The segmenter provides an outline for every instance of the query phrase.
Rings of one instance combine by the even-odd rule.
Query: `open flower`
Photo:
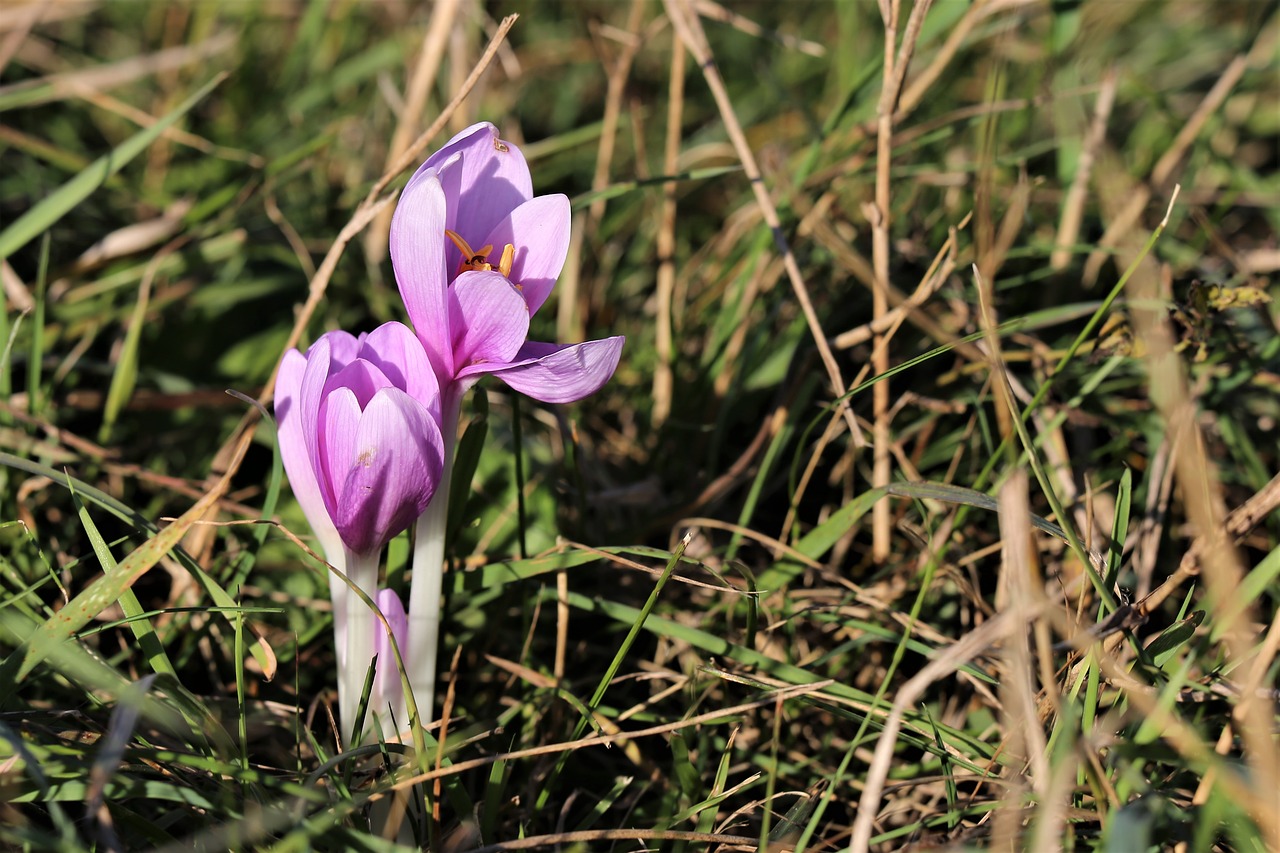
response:
[[[439,423],[440,405],[437,381],[420,344],[407,326],[391,322],[360,338],[338,331],[326,333],[304,355],[292,349],[283,356],[278,376],[276,402],[282,458],[294,492],[328,559],[370,597],[376,594],[380,551],[389,540],[413,524],[425,511],[441,480],[445,450]],[[345,732],[351,730],[364,677],[382,629],[370,610],[337,576],[330,576],[338,650],[340,715]],[[389,706],[403,708],[403,697],[375,696],[372,707],[382,713]],[[387,656],[379,658],[378,672],[394,671],[394,662]]]
[[[558,345],[527,341],[530,317],[545,303],[565,262],[570,238],[570,204],[562,194],[533,197],[529,170],[519,148],[500,139],[493,124],[479,123],[460,133],[419,168],[405,187],[393,218],[389,245],[397,281],[410,318],[438,376],[448,412],[448,397],[462,392],[484,374],[495,374],[514,389],[546,403],[572,402],[596,392],[616,370],[624,338],[616,337],[576,344]]]
[[[461,397],[483,374],[494,374],[517,391],[547,403],[570,403],[594,393],[613,375],[621,353],[623,337],[563,345],[527,341],[531,318],[546,301],[564,264],[570,239],[571,208],[565,195],[533,196],[530,172],[518,147],[500,139],[493,124],[479,123],[458,134],[415,172],[404,189],[392,220],[389,246],[397,282],[413,326],[439,381],[445,452],[445,482],[416,527],[407,639],[413,655],[407,674],[420,708],[432,709],[440,617],[450,466]]]

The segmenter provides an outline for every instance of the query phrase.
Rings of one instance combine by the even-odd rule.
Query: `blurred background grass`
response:
[[[633,831],[712,832],[843,850],[884,717],[905,680],[999,611],[1002,532],[995,513],[958,504],[959,491],[901,500],[872,491],[871,451],[828,423],[833,394],[777,252],[696,62],[682,65],[676,161],[663,157],[672,95],[673,31],[659,2],[459,4],[421,101],[406,101],[432,26],[452,4],[316,2],[16,4],[0,9],[0,239],[6,299],[0,449],[43,469],[0,467],[6,610],[3,724],[5,843],[63,849],[191,844],[373,849],[395,835],[363,798],[391,783],[377,763],[324,765],[335,746],[320,709],[334,683],[324,578],[284,536],[201,526],[132,588],[175,672],[163,672],[113,604],[78,643],[130,682],[155,670],[164,701],[230,733],[230,740],[119,718],[130,700],[104,672],[45,665],[16,680],[25,633],[103,572],[101,546],[121,560],[146,537],[90,500],[90,525],[59,478],[67,471],[152,522],[184,512],[226,468],[219,453],[247,411],[225,388],[256,396],[276,365],[318,263],[389,161],[396,132],[416,136],[455,94],[504,14],[521,15],[481,82],[430,147],[477,119],[491,121],[529,157],[536,189],[574,198],[576,244],[554,301],[535,318],[532,338],[568,341],[621,333],[629,339],[616,378],[595,398],[559,410],[519,407],[526,506],[518,513],[512,399],[499,383],[482,384],[465,416],[484,442],[469,493],[459,491],[445,647],[459,650],[448,754],[454,762],[565,741],[655,585],[653,576],[581,548],[604,546],[660,570],[685,529],[697,529],[681,573],[713,587],[668,583],[596,714],[606,733],[672,723],[672,731],[614,749],[505,760],[453,776],[406,825],[451,850],[552,833]],[[1008,372],[1019,408],[1051,380],[1027,421],[1068,517],[1054,519],[1102,551],[1127,602],[1140,600],[1176,571],[1197,535],[1166,414],[1151,386],[1154,326],[1167,328],[1189,383],[1214,506],[1264,508],[1238,536],[1237,598],[1208,596],[1189,572],[1142,612],[1126,607],[1128,639],[1105,650],[1133,683],[1066,649],[1039,645],[1038,718],[1018,717],[996,685],[1012,680],[998,651],[925,691],[894,754],[875,844],[1033,845],[1043,837],[1070,849],[1265,849],[1275,829],[1235,793],[1274,756],[1274,694],[1261,693],[1267,730],[1241,742],[1241,686],[1274,690],[1277,547],[1274,507],[1280,340],[1276,333],[1278,85],[1274,2],[937,2],[925,18],[899,110],[891,167],[891,305],[924,286],[888,339],[892,365],[930,355],[892,378],[888,412],[871,403],[872,225],[884,27],[874,2],[698,3],[716,65],[760,167],[867,436],[876,417],[892,421],[893,478],[990,491],[1023,466],[998,377]],[[305,337],[404,318],[377,222],[343,253]],[[165,133],[45,227],[23,217],[222,71],[229,76]],[[272,432],[263,425],[220,506],[220,520],[257,518],[271,504]],[[1091,624],[1108,610],[1078,586],[1080,555],[1049,535],[1035,543],[1054,606]],[[1077,357],[1058,363],[1162,217],[1177,182],[1182,191],[1155,250]],[[237,644],[237,615],[217,616],[195,563],[242,604],[274,656],[274,679]],[[734,715],[735,726],[678,721],[759,698],[761,689],[830,678],[836,684]],[[1143,690],[1158,697],[1192,741],[1144,730]],[[893,511],[889,558],[873,561],[868,507],[879,499]],[[974,263],[1001,328],[999,354],[969,336],[984,330]],[[1244,645],[1223,644],[1222,613],[1243,614]],[[307,526],[286,491],[277,517],[303,537]],[[1038,747],[1006,740],[1024,725],[1047,733]],[[390,551],[391,576],[401,585],[406,542]],[[1034,484],[1029,510],[1050,517],[1052,504]],[[669,847],[699,849],[712,841],[673,835]]]

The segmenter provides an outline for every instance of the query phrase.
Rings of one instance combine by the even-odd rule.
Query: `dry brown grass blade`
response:
[[[874,204],[866,207],[872,231],[873,266],[875,277],[873,292],[872,323],[881,323],[888,310],[891,214],[890,191],[894,119],[894,114],[920,29],[933,0],[919,0],[913,5],[900,46],[897,41],[900,0],[881,0],[881,12],[885,27],[882,88],[877,107],[876,175]],[[892,452],[891,414],[891,389],[888,380],[880,380],[873,388],[873,464],[872,487],[886,486],[891,476]],[[872,558],[877,564],[886,561],[891,553],[892,508],[887,500],[876,503],[872,511]],[[882,377],[890,368],[889,334],[884,333],[873,336],[872,371]]]
[[[663,189],[663,203],[656,243],[659,265],[656,284],[657,307],[655,321],[655,344],[657,355],[652,386],[654,402],[651,416],[654,429],[660,428],[670,414],[674,384],[672,365],[674,355],[672,346],[673,298],[676,280],[675,257],[675,228],[677,207],[675,182],[668,182]],[[673,39],[669,81],[667,123],[664,147],[663,174],[672,175],[677,173],[684,99],[684,81],[687,52],[677,37]]]
[[[385,166],[388,170],[405,151],[413,139],[431,90],[438,76],[445,51],[446,44],[460,5],[460,0],[440,0],[433,5],[428,29],[424,35],[420,52],[404,97],[404,107],[399,117],[389,145]],[[364,245],[368,264],[380,264],[384,258],[387,250],[392,211],[384,210],[366,234]]]
[[[238,40],[236,34],[225,31],[195,44],[171,48],[115,62],[23,81],[0,87],[0,98],[48,87],[46,91],[32,96],[24,105],[32,106],[79,96],[86,91],[101,91],[117,87],[143,78],[206,61],[233,48]]]
[[[1110,256],[1109,250],[1123,246],[1136,226],[1152,198],[1153,193],[1167,191],[1167,187],[1187,152],[1210,118],[1224,102],[1251,63],[1250,55],[1241,54],[1236,56],[1205,96],[1153,168],[1149,180],[1139,184],[1129,196],[1125,205],[1118,213],[1110,217],[1107,227],[1085,264],[1082,279],[1086,287],[1093,286],[1103,265]]]
[[[193,205],[189,199],[181,199],[171,204],[160,216],[118,229],[108,234],[88,248],[73,263],[70,272],[79,273],[97,267],[114,259],[136,253],[166,241],[178,231],[182,223],[182,219]]]
[[[1130,311],[1135,334],[1148,345],[1143,359],[1148,373],[1149,393],[1177,450],[1172,461],[1186,516],[1203,544],[1198,555],[1209,594],[1207,604],[1215,624],[1223,627],[1222,640],[1230,665],[1248,673],[1255,657],[1254,638],[1248,627],[1256,620],[1252,603],[1242,600],[1243,565],[1226,524],[1228,518],[1216,466],[1210,458],[1196,419],[1199,408],[1189,388],[1184,364],[1174,347],[1174,336],[1163,310],[1146,307],[1157,304],[1160,271],[1149,257],[1135,271],[1128,284]],[[1280,753],[1271,734],[1276,709],[1271,699],[1252,694],[1242,694],[1233,714],[1245,746],[1244,753],[1258,790],[1273,791],[1280,789]],[[1255,809],[1251,814],[1274,849],[1280,849],[1280,814],[1273,808]],[[1140,248],[1127,228],[1120,244],[1120,259],[1129,267]]]
[[[1094,117],[1086,134],[1078,157],[1076,171],[1063,203],[1059,226],[1050,260],[1050,269],[1061,270],[1070,262],[1073,253],[1071,248],[1077,241],[1084,214],[1089,182],[1097,153],[1105,138],[1107,125],[1114,102],[1117,87],[1118,75],[1115,68],[1111,67],[1104,74],[1095,104]]]
[[[6,67],[37,22],[41,19],[42,14],[47,7],[48,3],[31,3],[30,5],[13,10],[15,15],[5,37],[0,43],[0,75]],[[0,22],[0,32],[6,32],[5,22]]]
[[[1004,765],[1007,786],[1005,802],[997,812],[993,834],[993,849],[1019,849],[1021,843],[1022,801],[1027,781],[1041,797],[1049,778],[1046,741],[1036,707],[1035,697],[1037,692],[1027,627],[1035,621],[1027,616],[1033,609],[1040,572],[1034,549],[1029,505],[1029,484],[1025,469],[1014,472],[1000,489],[998,521],[1002,540],[1001,572],[996,604],[998,611],[1011,613],[1023,621],[1024,630],[1013,633],[1003,648],[1004,663],[999,684],[1004,734],[1003,749],[1018,759],[1020,763]]]
[[[760,170],[730,101],[696,13],[687,0],[664,0],[665,7],[676,31],[701,68],[720,113],[726,129],[745,171],[760,211],[773,235],[798,302],[803,312],[836,396],[841,398],[846,392],[846,385],[828,343],[797,262],[783,233],[777,211],[764,185]],[[855,442],[864,442],[863,435],[846,400],[840,408]]]
[[[20,0],[0,8],[0,34],[17,30],[27,32],[34,24],[46,24],[85,15],[95,9],[100,4],[92,0]],[[31,19],[34,14],[35,20]]]
[[[16,311],[24,313],[34,308],[34,302],[29,290],[21,279],[6,260],[0,262],[0,286],[2,286],[4,295]]]

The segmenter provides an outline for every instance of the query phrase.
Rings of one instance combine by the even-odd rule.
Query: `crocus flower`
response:
[[[593,394],[614,374],[624,340],[620,337],[563,345],[527,341],[531,318],[548,298],[565,262],[570,238],[571,208],[565,195],[533,196],[530,172],[519,148],[500,139],[494,125],[484,122],[467,128],[427,159],[406,184],[392,220],[389,247],[396,279],[412,324],[439,381],[442,403],[441,426],[445,443],[445,482],[416,527],[407,643],[414,653],[409,678],[421,708],[431,709],[434,686],[449,473],[461,397],[482,375],[493,374],[517,391],[547,403],[568,403]]]
[[[379,555],[386,543],[421,517],[441,481],[445,448],[441,434],[438,384],[423,349],[409,328],[390,322],[359,338],[340,331],[325,333],[304,355],[293,349],[285,354],[278,373],[276,403],[282,459],[294,492],[329,561],[370,597],[377,595],[385,616],[403,621],[403,606],[397,614],[387,592],[377,593]],[[352,730],[366,671],[385,634],[369,607],[334,575],[329,576],[337,643],[340,718],[344,733]],[[379,712],[398,711],[397,723],[404,723],[404,702],[397,683],[384,678],[396,670],[391,655],[379,656],[377,685],[396,685],[374,695],[370,706]]]
[[[527,341],[530,319],[547,300],[565,262],[570,238],[570,204],[562,193],[533,197],[529,170],[519,148],[500,139],[493,124],[479,123],[458,134],[418,169],[405,187],[393,218],[389,243],[397,282],[412,324],[438,376],[445,402],[485,374],[494,374],[516,390],[545,403],[569,403],[594,393],[611,377],[617,365],[624,338],[616,337],[576,344],[557,345]]]

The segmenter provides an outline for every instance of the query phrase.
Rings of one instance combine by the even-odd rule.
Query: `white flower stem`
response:
[[[331,585],[336,620],[345,612],[345,624],[337,632],[339,643],[339,701],[341,733],[345,739],[353,730],[366,675],[375,652],[375,631],[382,630],[373,612],[366,603],[335,576],[331,576],[336,586]],[[348,579],[372,599],[376,595],[379,565],[379,552],[359,555],[347,549],[344,554]],[[376,695],[371,697],[371,711],[377,712],[379,701]],[[360,745],[358,736],[351,746]]]
[[[434,700],[442,603],[443,575],[450,489],[461,394],[454,391],[446,391],[442,396],[442,417],[441,424],[444,452],[441,480],[431,501],[415,527],[411,585],[408,610],[408,637],[405,664],[411,688],[420,714],[419,725],[425,725],[434,719]]]
[[[347,600],[351,594],[345,582],[332,570],[328,574],[333,619],[338,691],[338,724],[344,740],[349,733],[349,722],[354,711],[347,708],[347,697],[350,692],[346,671],[347,652],[346,639],[348,633],[347,614]],[[340,573],[347,574],[347,552],[334,532],[333,541],[322,541],[327,562]]]

